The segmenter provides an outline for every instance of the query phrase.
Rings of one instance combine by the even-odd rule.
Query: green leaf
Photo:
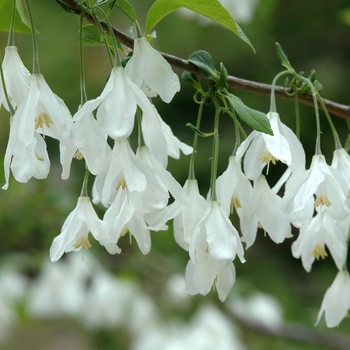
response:
[[[195,52],[188,58],[188,61],[198,67],[203,74],[208,78],[216,81],[220,78],[218,72],[215,67],[211,55],[207,52],[203,50],[200,50]]]
[[[255,110],[247,106],[237,97],[233,95],[230,95],[226,97],[229,102],[232,106],[238,115],[245,123],[256,131],[263,132],[268,134],[273,135],[273,131],[272,130],[268,119],[265,113]]]
[[[0,31],[9,31],[10,27],[12,8],[12,0],[0,0]],[[29,22],[27,18],[24,13],[21,1],[16,1],[15,27],[15,32],[23,32],[28,33],[31,31]]]
[[[172,12],[182,7],[186,8],[202,15],[216,22],[226,28],[230,30],[238,36],[255,51],[253,46],[242,30],[234,20],[227,10],[221,4],[218,0],[156,0],[151,7],[147,15],[146,24],[146,33],[148,33],[159,21]]]
[[[294,71],[294,70],[291,65],[286,54],[284,52],[282,48],[278,42],[276,42],[277,54],[281,62],[281,65],[288,69],[290,71]]]
[[[82,36],[84,41],[84,45],[88,46],[103,45],[104,45],[104,34],[100,32],[98,28],[91,24],[86,24],[88,25],[83,26],[83,31]]]
[[[186,82],[187,83],[192,84],[197,90],[201,89],[201,85],[197,76],[194,74],[187,71],[184,71],[181,76],[182,80]]]
[[[115,6],[121,10],[132,22],[135,22],[137,19],[136,11],[135,10],[131,4],[126,0],[116,0]]]

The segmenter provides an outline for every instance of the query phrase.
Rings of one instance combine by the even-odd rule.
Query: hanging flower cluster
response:
[[[210,81],[208,91],[203,88],[197,76],[185,71],[182,79],[196,88],[196,100],[199,105],[197,125],[189,125],[194,132],[193,148],[181,142],[159,115],[151,99],[158,96],[167,104],[181,88],[179,79],[163,56],[152,47],[135,22],[136,37],[132,54],[126,64],[122,65],[119,57],[120,45],[113,40],[113,49],[107,44],[112,62],[112,68],[105,87],[99,96],[86,101],[84,81],[82,73],[82,103],[73,117],[64,102],[51,91],[39,69],[36,51],[32,75],[24,66],[12,41],[6,48],[2,68],[2,83],[0,87],[0,103],[11,113],[9,140],[4,159],[5,179],[4,190],[9,187],[10,172],[17,181],[25,183],[31,178],[45,179],[51,167],[45,140],[49,136],[58,140],[63,179],[68,179],[73,158],[85,160],[87,172],[77,204],[64,223],[61,232],[54,240],[50,249],[50,260],[57,261],[65,253],[91,248],[90,234],[111,254],[122,253],[118,243],[126,234],[134,237],[142,253],[147,254],[151,248],[151,231],[167,230],[167,222],[172,218],[175,241],[190,254],[185,272],[188,293],[206,295],[214,287],[223,302],[235,283],[236,275],[234,261],[236,257],[244,264],[244,243],[246,249],[254,244],[259,227],[277,244],[292,236],[292,226],[299,228],[299,235],[292,245],[292,256],[301,259],[304,269],[309,272],[315,260],[324,259],[329,251],[339,271],[332,285],[325,294],[317,322],[325,311],[327,326],[337,326],[350,309],[350,280],[346,265],[350,218],[350,158],[335,132],[336,148],[331,165],[327,164],[320,147],[320,134],[317,101],[319,94],[316,80],[303,78],[294,71],[279,47],[279,53],[286,70],[279,74],[273,82],[273,87],[280,76],[288,74],[294,77],[296,92],[300,83],[314,96],[317,128],[316,152],[307,171],[303,146],[293,131],[281,122],[276,106],[272,89],[270,112],[266,114],[247,107],[242,101],[227,90],[227,72],[223,65],[216,69],[209,54],[203,51],[196,52],[189,59]],[[195,159],[199,136],[213,137],[210,189],[206,199],[200,192],[195,175]],[[218,177],[217,170],[219,151],[219,120],[225,114],[232,118],[236,129],[236,142],[226,171]],[[181,150],[186,155],[192,154],[188,179],[182,187],[166,169],[169,157],[179,158]],[[215,109],[213,132],[204,134],[200,129],[203,110],[209,102]],[[274,187],[270,187],[267,177],[276,161],[285,164],[286,171]],[[243,121],[255,130],[241,143],[241,135],[245,136],[239,120]],[[92,205],[101,203],[107,210],[101,220]],[[238,214],[240,234],[229,219],[234,210]],[[87,186],[89,172],[95,176],[91,200]],[[129,139],[133,132],[138,132],[138,145],[134,151]],[[108,21],[99,7],[93,14],[97,21],[97,13],[102,13],[103,19]]]

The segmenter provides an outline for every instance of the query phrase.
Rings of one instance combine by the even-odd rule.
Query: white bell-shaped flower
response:
[[[164,122],[158,113],[153,104],[154,113],[150,115],[146,113],[143,114],[142,123],[142,130],[145,143],[154,155],[158,161],[162,163],[165,168],[168,162],[168,156],[179,159],[181,150],[185,155],[192,154],[192,147],[189,146],[182,142],[176,137],[174,135],[169,125]]]
[[[245,262],[244,256],[244,252],[240,237],[237,231],[223,211],[218,201],[212,201],[207,204],[207,208],[192,235],[189,246],[190,259],[196,263],[198,262],[203,264],[208,258],[208,254],[213,259],[224,267],[229,265],[234,259],[237,254],[242,262]]]
[[[106,224],[100,219],[99,219],[92,205],[89,197],[81,196],[78,200],[76,207],[69,215],[64,223],[60,234],[54,239],[50,249],[50,257],[51,261],[57,261],[65,252],[76,251],[80,251],[82,247],[85,249],[89,249],[91,245],[88,238],[89,232],[103,245],[104,245],[109,252],[114,254],[120,252],[120,249],[115,245],[108,243],[107,237]]]
[[[7,92],[9,96],[10,101],[14,109],[16,109],[28,94],[30,82],[30,73],[23,63],[18,54],[17,47],[13,46],[8,46],[5,48],[5,52],[4,59],[2,65],[6,87]],[[3,104],[6,109],[9,109],[7,105],[1,80],[0,81],[0,104]]]
[[[187,290],[190,295],[200,294],[202,295],[206,295],[210,292],[215,282],[215,289],[217,290],[219,298],[222,302],[226,300],[227,296],[235,282],[236,274],[234,264],[232,263],[224,267],[212,258],[209,256],[205,263],[194,262],[189,260],[186,267],[186,274],[185,274]]]
[[[98,124],[92,113],[90,113],[75,122],[74,127],[75,132],[74,135],[74,146],[78,149],[77,153],[74,157],[79,159],[84,158],[87,166],[90,172],[95,175],[99,172],[101,168],[106,154],[109,154],[110,148],[107,142],[107,133],[99,128],[97,124]]]
[[[301,258],[304,269],[310,273],[312,265],[315,260],[323,259],[328,255],[325,249],[325,245],[328,248],[339,270],[343,269],[347,256],[348,247],[347,246],[347,239],[349,227],[349,218],[346,218],[344,223],[338,221],[330,217],[327,210],[319,211],[312,219],[310,223],[302,226],[297,240],[292,243],[292,253],[295,258]]]
[[[349,209],[347,208],[348,188],[347,182],[339,172],[327,164],[324,155],[317,154],[313,156],[310,169],[290,178],[287,183],[285,195],[283,199],[284,205],[288,213],[296,213],[302,211],[306,208],[309,201],[314,199],[314,207],[326,208],[329,215],[336,220],[344,220],[349,214]]]
[[[324,312],[327,326],[331,328],[337,327],[342,320],[347,315],[350,308],[350,280],[348,271],[339,271],[337,274],[335,279],[332,284],[327,290],[324,296],[319,313],[317,318],[316,325],[318,324]]]
[[[159,95],[164,102],[169,103],[172,99],[176,92],[180,91],[180,82],[178,76],[173,71],[170,65],[157,50],[153,48],[145,37],[134,40],[134,49],[133,54],[127,64],[125,69],[131,80],[137,84],[144,92],[149,97],[154,97]]]
[[[275,243],[281,243],[287,238],[292,237],[291,231],[291,227],[289,219],[285,212],[282,209],[282,198],[277,195],[269,186],[264,175],[261,175],[258,179],[254,181],[254,187],[251,199],[250,212],[252,214],[246,216],[243,224],[247,224],[251,221],[253,221],[261,227],[270,237]],[[244,236],[241,240],[253,245],[255,240],[258,226],[250,226],[253,231],[243,231]]]
[[[267,115],[274,135],[270,135],[261,132],[253,131],[240,146],[237,151],[236,158],[241,159],[245,153],[244,162],[244,171],[247,177],[252,180],[256,180],[261,174],[265,166],[271,164],[269,163],[275,164],[278,160],[290,167],[291,171],[295,173],[302,171],[305,167],[305,153],[301,144],[292,130],[285,125],[280,121],[279,114],[275,112],[269,112]]]
[[[111,72],[106,85],[103,90],[100,96],[85,103],[74,116],[74,120],[77,121],[97,109],[96,115],[99,127],[107,132],[110,137],[114,139],[129,137],[133,129],[134,125],[135,114],[138,106],[149,115],[154,113],[152,105],[140,88],[128,77],[123,67],[114,67]]]

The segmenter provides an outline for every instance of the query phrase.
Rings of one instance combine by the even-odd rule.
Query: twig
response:
[[[232,88],[249,92],[267,95],[271,94],[271,85],[247,80],[228,75],[227,81],[228,86]],[[186,60],[179,57],[164,53],[162,53],[163,57],[174,67],[202,76],[203,75],[196,66],[193,65]],[[331,100],[323,99],[324,104],[329,112],[339,117],[346,119],[350,119],[350,106],[337,103]],[[132,49],[133,47],[133,39],[113,26],[114,36],[115,34],[116,39],[126,46]],[[75,0],[55,0],[59,3],[77,15],[81,13],[80,5]],[[278,97],[290,100],[294,100],[294,96],[286,95],[284,88],[280,86],[275,86],[275,95]],[[313,106],[313,100],[311,95],[303,93],[299,93],[298,96],[301,103],[308,105]],[[96,24],[92,16],[85,12],[85,17],[88,22],[96,26]],[[102,28],[108,33],[108,29],[105,23],[101,22]]]

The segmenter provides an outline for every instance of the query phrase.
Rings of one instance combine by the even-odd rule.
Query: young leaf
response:
[[[86,24],[88,25],[83,26],[83,31],[82,36],[84,41],[84,45],[89,46],[100,45],[104,45],[103,36],[99,30],[98,28],[91,24]]]
[[[196,90],[201,89],[201,85],[197,76],[194,74],[187,71],[184,71],[181,77],[184,82],[191,84],[195,87]]]
[[[136,11],[135,10],[131,4],[126,0],[116,0],[115,5],[118,8],[131,20],[129,21],[135,22],[137,19]]]
[[[277,54],[281,62],[281,65],[288,69],[290,71],[294,71],[289,61],[287,56],[284,52],[282,48],[278,42],[276,42]]]
[[[221,4],[218,0],[156,0],[151,7],[147,15],[146,24],[146,33],[148,33],[159,21],[172,12],[182,7],[186,8],[202,15],[214,21],[235,33],[239,37],[255,51],[253,46],[242,30],[234,20],[226,9]]]
[[[234,109],[238,115],[247,125],[260,132],[263,132],[268,134],[273,135],[273,132],[270,126],[269,120],[265,114],[259,111],[253,109],[247,106],[237,97],[233,95],[228,95],[227,99]]]
[[[11,18],[12,8],[12,0],[0,0],[0,31],[9,31]],[[28,20],[24,13],[21,1],[16,1],[15,27],[15,31],[19,32],[23,32],[30,33],[30,25]]]
[[[203,50],[200,50],[195,52],[188,58],[188,61],[198,67],[203,74],[208,78],[216,81],[220,78],[218,72],[215,67],[212,58],[209,53]]]

